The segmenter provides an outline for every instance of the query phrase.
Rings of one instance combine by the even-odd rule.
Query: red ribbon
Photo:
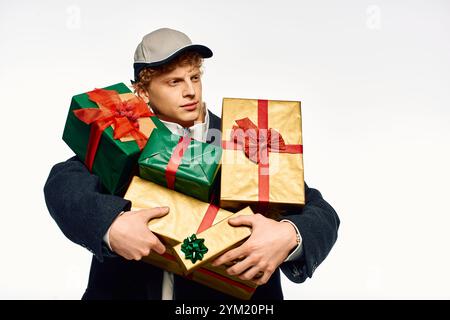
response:
[[[174,149],[166,167],[166,177],[167,187],[173,191],[175,184],[176,173],[181,162],[181,160],[190,143],[192,139],[186,135],[179,139],[178,143]],[[219,209],[219,207],[214,204],[216,197],[213,193],[210,203],[206,212],[197,230],[197,234],[207,229],[212,225],[215,218]]]
[[[149,109],[146,103],[141,99],[135,96],[125,101],[121,100],[119,95],[115,90],[95,89],[87,93],[90,100],[98,104],[100,108],[86,108],[73,111],[76,117],[85,123],[92,126],[91,127],[85,160],[86,167],[91,171],[102,133],[109,125],[114,125],[114,139],[119,139],[127,135],[131,134],[137,143],[141,151],[147,142],[147,138],[143,133],[139,131],[139,124],[137,119],[144,117],[149,117],[154,115]]]
[[[250,293],[253,293],[256,289],[256,288],[248,286],[244,284],[234,280],[226,277],[218,273],[212,271],[205,268],[200,267],[197,271],[199,272],[217,279],[236,287],[240,288]],[[193,280],[193,274],[191,274],[186,277]]]
[[[174,149],[170,158],[167,165],[165,175],[166,173],[166,180],[168,188],[173,190],[175,186],[176,173],[181,162],[181,160],[190,143],[192,139],[188,136],[184,136],[179,139],[178,143]]]
[[[247,157],[252,161],[256,163],[259,163],[262,157],[267,154],[267,151],[276,150],[285,150],[286,148],[284,140],[277,130],[271,128],[268,130],[259,128],[247,117],[242,119],[236,120],[237,126],[233,126],[231,136],[232,141],[242,146]]]
[[[258,100],[258,126],[255,125],[248,117],[236,120],[237,126],[233,126],[231,134],[231,141],[223,141],[222,146],[225,149],[239,150],[243,149],[247,157],[258,165],[258,198],[262,211],[266,210],[269,199],[269,152],[286,153],[303,153],[303,146],[300,144],[285,144],[284,140],[280,133],[272,128],[268,129],[268,100]]]
[[[196,271],[212,277],[222,281],[231,285],[242,289],[250,293],[253,293],[256,289],[256,288],[248,286],[242,283],[226,277],[220,274],[202,267],[201,267],[196,270]],[[176,262],[177,260],[174,256],[167,253],[165,253],[161,255],[161,256],[169,260],[174,261]],[[191,280],[193,280],[193,274],[190,274],[185,276],[187,278]]]
[[[216,205],[214,204],[216,200],[216,195],[217,194],[213,193],[211,199],[211,201],[203,218],[196,232],[196,234],[198,234],[212,226],[213,223],[215,219],[220,208]]]

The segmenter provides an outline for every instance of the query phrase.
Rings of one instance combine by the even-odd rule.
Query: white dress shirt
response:
[[[193,139],[198,140],[196,141],[206,142],[209,125],[209,113],[207,109],[205,103],[204,106],[205,118],[204,122],[199,122],[188,128],[185,128],[176,123],[162,120],[160,121],[174,134],[181,136],[187,135]],[[162,300],[173,300],[173,288],[174,280],[173,273],[167,272],[169,271],[164,271],[163,277],[162,290]],[[280,220],[290,223],[295,229],[300,240],[299,244],[293,252],[287,257],[285,261],[289,261],[301,256],[303,247],[300,234],[298,229],[295,224],[288,220]],[[109,229],[108,229],[103,239],[111,250],[112,251],[111,247],[109,243]]]

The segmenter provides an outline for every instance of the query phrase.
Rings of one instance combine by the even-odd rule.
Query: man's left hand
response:
[[[256,214],[249,216],[241,216],[229,219],[229,224],[233,226],[239,226],[244,225],[252,228],[252,233],[248,240],[240,246],[229,251],[217,258],[211,265],[216,266],[226,264],[236,260],[241,260],[227,269],[228,274],[237,276],[243,280],[252,280],[255,284],[260,285],[265,284],[276,269],[286,258],[289,254],[291,250],[297,246],[296,233],[295,229],[290,223],[284,222],[280,222],[267,218],[260,214]]]

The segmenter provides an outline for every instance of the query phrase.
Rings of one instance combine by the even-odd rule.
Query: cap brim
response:
[[[134,62],[135,77],[135,81],[137,81],[138,75],[141,70],[148,67],[157,67],[168,63],[185,52],[190,51],[198,52],[203,58],[209,58],[213,56],[213,52],[207,47],[202,45],[193,44],[182,48],[175,52],[171,55],[164,59],[157,61],[149,63],[143,62]]]

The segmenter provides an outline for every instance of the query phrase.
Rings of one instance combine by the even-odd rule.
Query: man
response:
[[[82,299],[230,299],[229,296],[184,278],[164,271],[140,261],[152,250],[162,254],[166,248],[147,227],[148,220],[167,214],[171,208],[155,208],[130,212],[131,203],[118,196],[109,195],[104,192],[98,177],[90,173],[78,158],[74,157],[53,167],[44,188],[47,206],[51,215],[64,233],[70,240],[87,248],[94,254],[92,261],[88,287]],[[311,276],[316,268],[325,258],[336,241],[339,219],[335,211],[322,197],[320,192],[305,185],[306,203],[303,209],[286,215],[284,220],[276,221],[257,214],[253,216],[229,219],[233,226],[246,225],[252,227],[252,234],[244,244],[224,254],[215,260],[216,265],[238,261],[226,271],[245,280],[251,280],[260,285],[251,299],[283,299],[280,278],[280,268],[290,280],[299,283]],[[203,45],[194,45],[185,34],[175,30],[163,28],[146,35],[136,49],[134,60],[135,80],[133,84],[137,94],[147,102],[152,111],[156,114],[173,134],[188,135],[197,140],[220,145],[220,119],[208,110],[202,99],[201,66],[203,59],[213,56],[211,50]]]

